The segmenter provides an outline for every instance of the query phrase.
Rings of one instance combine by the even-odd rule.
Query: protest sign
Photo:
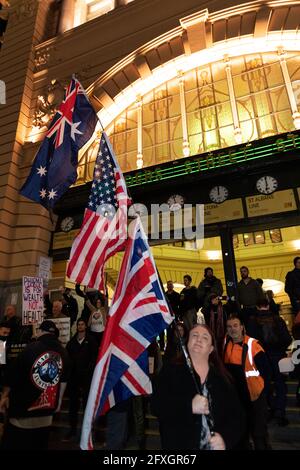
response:
[[[68,317],[65,317],[61,318],[50,318],[50,320],[54,322],[56,326],[59,330],[59,338],[58,338],[62,345],[65,347],[68,342],[70,339],[70,318]]]
[[[43,279],[39,277],[31,277],[23,276],[22,295],[22,324],[27,325],[40,324],[43,320],[43,312],[44,308],[43,295]]]

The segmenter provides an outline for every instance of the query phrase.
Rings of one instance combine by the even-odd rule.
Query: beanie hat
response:
[[[39,328],[41,331],[48,332],[55,335],[58,339],[59,334],[59,330],[56,326],[55,323],[49,320],[46,320],[42,322]]]

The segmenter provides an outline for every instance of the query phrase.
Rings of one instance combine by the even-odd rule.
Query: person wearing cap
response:
[[[0,400],[0,412],[8,412],[7,426],[4,431],[2,446],[2,450],[47,450],[50,429],[54,413],[60,410],[61,404],[69,373],[69,361],[68,354],[58,340],[59,331],[53,322],[49,320],[44,320],[38,329],[36,342],[30,343],[8,368],[3,393]]]

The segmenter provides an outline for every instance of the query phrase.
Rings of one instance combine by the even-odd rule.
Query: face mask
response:
[[[4,342],[2,339],[0,342],[0,363],[1,365],[5,365],[6,363],[6,341],[7,337],[3,337],[5,338]]]

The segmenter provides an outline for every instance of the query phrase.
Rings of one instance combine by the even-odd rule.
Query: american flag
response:
[[[116,161],[107,135],[103,131],[94,170],[92,186],[88,204],[84,214],[84,218],[80,232],[74,240],[71,251],[67,271],[67,276],[77,283],[103,291],[104,285],[104,267],[106,260],[123,248],[127,238],[127,208],[131,201],[128,196],[124,178]]]
[[[156,269],[140,219],[136,218],[130,225],[130,235],[127,242],[124,256],[109,314],[94,373],[84,417],[80,444],[82,449],[91,450],[93,447],[91,429],[96,417],[104,413],[118,402],[135,395],[149,394],[152,390],[147,371],[147,353],[146,349],[160,333],[172,322],[173,318],[170,312],[161,287]]]
[[[51,123],[47,133],[39,149],[32,166],[31,171],[26,181],[20,191],[20,194],[34,201],[39,203],[48,209],[53,207],[58,200],[77,179],[78,152],[92,136],[98,119],[96,113],[87,98],[83,88],[77,79],[73,78],[70,83],[67,89],[65,98],[59,107]]]

